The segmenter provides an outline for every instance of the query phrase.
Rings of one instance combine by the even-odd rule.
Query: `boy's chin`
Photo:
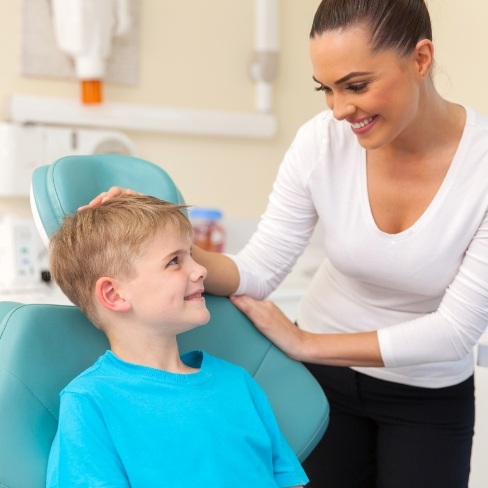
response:
[[[210,313],[207,309],[206,312],[205,316],[200,324],[197,325],[206,325],[210,320]]]
[[[200,317],[196,318],[193,322],[193,328],[199,327],[207,324],[210,320],[210,314],[209,312],[206,308],[204,312],[203,309]]]

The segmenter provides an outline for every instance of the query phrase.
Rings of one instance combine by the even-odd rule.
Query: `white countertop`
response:
[[[67,305],[73,305],[55,284],[41,283],[34,287],[14,291],[0,290],[0,301],[10,301],[22,303],[39,303]]]

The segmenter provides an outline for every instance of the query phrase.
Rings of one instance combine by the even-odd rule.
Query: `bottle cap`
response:
[[[102,82],[99,80],[81,80],[81,96],[83,104],[100,104],[102,101]]]
[[[221,210],[216,208],[202,207],[193,207],[189,209],[189,219],[196,219],[211,220],[213,221],[221,219],[223,215]]]

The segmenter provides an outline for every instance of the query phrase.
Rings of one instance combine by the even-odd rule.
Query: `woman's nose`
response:
[[[343,120],[347,117],[351,115],[356,111],[356,107],[343,97],[335,95],[328,101],[328,107],[332,110],[334,117],[338,120]]]

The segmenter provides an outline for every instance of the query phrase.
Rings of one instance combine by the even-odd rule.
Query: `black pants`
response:
[[[473,377],[455,386],[438,389],[413,387],[372,378],[347,368],[305,364],[322,386],[328,398],[331,408],[330,424],[321,442],[304,463],[304,467],[310,479],[307,488],[467,488],[468,482],[474,422],[474,382]]]

